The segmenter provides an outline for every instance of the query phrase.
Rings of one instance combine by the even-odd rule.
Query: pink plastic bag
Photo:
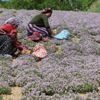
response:
[[[46,49],[43,44],[38,44],[34,47],[32,55],[42,59],[43,57],[44,59],[47,55],[47,53]]]

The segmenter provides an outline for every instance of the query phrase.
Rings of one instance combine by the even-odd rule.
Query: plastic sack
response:
[[[62,30],[61,32],[54,36],[54,38],[63,40],[64,39],[68,39],[70,35],[70,32],[67,30]]]
[[[34,47],[32,55],[42,59],[43,57],[44,59],[47,55],[47,53],[46,49],[43,44],[38,44]]]

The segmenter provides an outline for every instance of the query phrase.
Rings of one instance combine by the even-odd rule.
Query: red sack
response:
[[[42,35],[38,32],[34,32],[31,36],[26,37],[25,40],[36,41],[38,41],[42,39]]]
[[[24,40],[34,41],[38,41],[42,40],[44,42],[49,41],[49,37],[47,36],[48,37],[43,37],[41,33],[37,32],[35,32],[30,36],[26,37]]]
[[[34,47],[32,55],[42,59],[43,57],[44,59],[47,55],[47,53],[46,49],[43,44],[38,44]]]

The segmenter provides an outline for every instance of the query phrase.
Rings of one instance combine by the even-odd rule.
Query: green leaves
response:
[[[17,9],[35,9],[39,10],[45,8],[51,7],[52,9],[59,10],[87,10],[88,8],[92,3],[93,2],[96,0],[22,0],[24,1],[20,0],[15,1],[17,0],[9,0],[11,1],[4,4],[1,6],[0,7],[12,8]]]
[[[11,89],[6,87],[0,87],[0,94],[10,94],[11,93]]]

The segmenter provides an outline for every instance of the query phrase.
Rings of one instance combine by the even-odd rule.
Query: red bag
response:
[[[47,55],[47,53],[46,49],[43,44],[38,44],[34,47],[32,55],[42,59],[43,57],[44,59]]]
[[[30,36],[26,37],[25,40],[34,41],[40,41],[41,40],[45,42],[45,41],[49,41],[49,37],[47,36],[48,37],[43,37],[41,33],[37,32],[35,32]]]
[[[38,41],[42,39],[42,35],[38,32],[34,32],[30,37],[29,35],[26,39],[25,37],[25,40],[35,41]]]

